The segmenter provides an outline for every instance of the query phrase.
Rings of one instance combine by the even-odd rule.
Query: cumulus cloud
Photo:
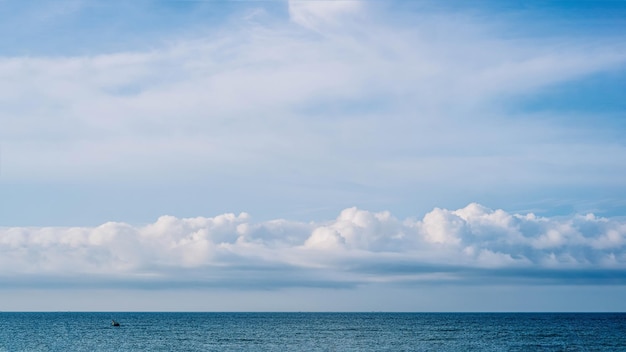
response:
[[[388,212],[374,212],[353,208],[344,209],[336,219],[324,222],[302,222],[283,220],[256,222],[247,214],[225,214],[213,217],[179,218],[164,215],[153,223],[140,226],[111,222],[95,227],[16,227],[0,229],[0,279],[7,285],[32,285],[56,283],[62,285],[144,285],[156,287],[171,285],[265,287],[288,286],[346,286],[380,282],[403,284],[423,282],[477,282],[481,280],[570,283],[623,283],[626,271],[626,223],[625,219],[596,217],[592,214],[550,218],[495,210],[473,203],[459,210],[435,209],[420,218],[398,219]]]

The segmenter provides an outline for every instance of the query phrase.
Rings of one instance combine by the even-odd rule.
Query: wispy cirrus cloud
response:
[[[431,209],[437,195],[444,204],[464,204],[484,194],[508,194],[494,201],[500,206],[510,199],[526,209],[529,189],[547,199],[562,197],[554,189],[564,187],[574,195],[581,189],[609,188],[623,192],[624,148],[604,115],[576,116],[587,123],[565,123],[572,117],[556,111],[528,112],[516,105],[515,100],[600,73],[624,70],[626,51],[618,34],[613,38],[574,37],[548,33],[542,38],[519,31],[517,24],[459,12],[444,15],[426,8],[422,12],[403,14],[404,21],[388,22],[385,16],[399,15],[398,11],[376,3],[356,1],[285,1],[282,15],[254,4],[213,28],[187,36],[183,30],[166,40],[136,49],[50,56],[4,56],[0,58],[0,139],[3,144],[3,179],[10,183],[103,184],[132,190],[136,185],[155,184],[154,193],[168,191],[162,185],[171,181],[190,184],[188,193],[204,189],[207,197],[218,190],[246,186],[256,199],[274,196],[287,205],[309,198],[306,209],[328,207],[334,212],[350,204],[369,205],[380,210],[421,200],[420,210]],[[264,210],[240,197],[238,209]],[[607,192],[593,191],[592,202],[602,202]],[[268,194],[261,192],[268,184],[274,187]],[[250,13],[263,15],[263,22]]]
[[[356,15],[363,10],[364,5],[362,1],[357,0],[341,1],[334,0],[326,1],[313,1],[289,0],[287,1],[290,18],[294,22],[311,30],[324,32],[329,27],[345,26],[346,20],[350,20]]]
[[[296,155],[320,160],[331,149],[343,160],[383,162],[375,156],[392,152],[407,157],[438,157],[440,152],[464,157],[467,152],[486,157],[487,144],[498,143],[502,147],[492,152],[521,160],[519,154],[531,151],[540,142],[562,161],[565,153],[557,139],[560,127],[532,119],[516,123],[501,119],[494,102],[595,73],[622,67],[626,59],[626,48],[600,45],[591,50],[592,43],[566,39],[556,51],[549,40],[532,42],[499,39],[474,30],[481,26],[466,19],[449,27],[426,16],[424,20],[438,25],[393,29],[372,24],[367,33],[356,33],[354,26],[345,24],[331,30],[335,36],[317,36],[287,25],[275,27],[241,26],[225,35],[217,34],[204,40],[182,40],[150,51],[57,58],[4,57],[0,62],[3,130],[2,138],[14,146],[7,162],[17,164],[6,171],[20,178],[19,169],[31,174],[42,160],[29,152],[30,147],[49,152],[43,158],[57,160],[59,167],[52,172],[70,171],[68,163],[88,170],[89,158],[83,151],[110,150],[111,159],[123,161],[118,167],[126,168],[167,148],[180,149],[209,163],[223,158],[236,163],[278,155],[294,160]],[[289,4],[318,19],[352,12],[351,8],[363,6],[358,1],[325,2],[295,1]],[[466,144],[462,154],[445,146]],[[125,153],[110,146],[126,144]],[[106,159],[98,161],[114,173]],[[58,148],[40,148],[51,141]],[[601,144],[587,145],[580,148],[602,148]],[[444,39],[431,37],[436,30]],[[84,142],[81,148],[70,147]]]

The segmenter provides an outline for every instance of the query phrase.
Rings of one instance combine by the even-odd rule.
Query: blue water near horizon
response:
[[[98,312],[18,313],[0,313],[0,351],[319,351],[626,351],[626,313],[135,313],[127,312],[105,313]],[[111,327],[111,318],[120,321],[121,327]]]

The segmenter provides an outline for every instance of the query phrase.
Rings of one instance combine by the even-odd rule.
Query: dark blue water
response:
[[[393,313],[0,313],[0,351],[409,351],[626,351],[626,314],[545,314]],[[111,317],[122,323],[120,327],[111,327]]]

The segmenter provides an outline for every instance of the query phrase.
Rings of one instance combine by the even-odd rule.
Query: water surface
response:
[[[512,351],[626,351],[626,313],[567,313],[347,313],[126,313],[0,313],[0,351],[247,351]],[[111,318],[121,322],[121,327],[111,327]]]

